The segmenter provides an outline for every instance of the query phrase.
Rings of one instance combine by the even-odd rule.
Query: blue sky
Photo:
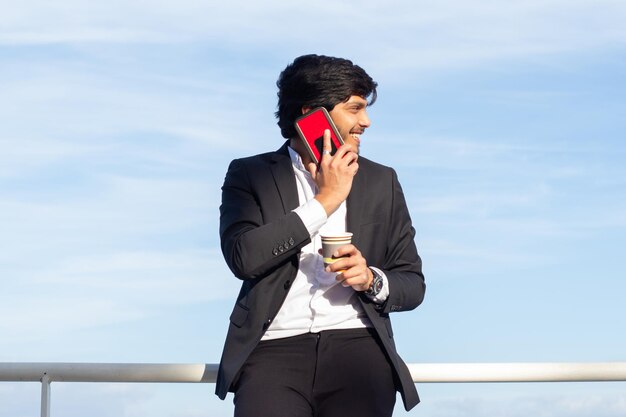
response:
[[[379,101],[369,110],[373,125],[363,137],[362,155],[396,168],[410,206],[428,286],[425,303],[413,312],[393,315],[396,341],[406,362],[626,361],[623,249],[626,245],[626,116],[626,4],[618,1],[341,1],[316,5],[284,2],[143,1],[65,2],[24,1],[2,6],[0,30],[0,361],[215,363],[218,359],[238,284],[221,259],[217,229],[221,182],[230,159],[278,148],[282,141],[275,121],[276,77],[298,54],[318,53],[347,57],[365,68],[379,83]],[[614,417],[626,415],[625,383],[551,384],[419,384],[423,403],[407,414],[398,406],[395,415],[450,417]],[[218,401],[210,385],[57,384],[53,384],[53,416],[231,416],[231,401]],[[39,385],[0,383],[0,417],[17,417],[38,414]]]

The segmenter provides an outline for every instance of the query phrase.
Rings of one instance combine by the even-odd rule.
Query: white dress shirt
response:
[[[346,205],[345,200],[338,209],[328,217],[322,205],[314,198],[317,187],[311,175],[305,168],[299,155],[293,149],[289,148],[296,181],[300,206],[293,211],[300,216],[311,236],[311,242],[301,249],[299,269],[285,300],[278,313],[264,334],[262,340],[283,338],[311,332],[315,333],[323,330],[371,327],[371,323],[365,314],[357,298],[357,294],[352,287],[344,287],[336,279],[336,273],[325,272],[322,257],[318,252],[321,247],[320,234],[346,232]],[[388,282],[382,271],[376,269],[383,277],[383,289],[373,301],[380,303],[384,302],[389,294]]]

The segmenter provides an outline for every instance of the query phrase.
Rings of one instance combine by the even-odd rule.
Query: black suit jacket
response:
[[[292,210],[299,206],[296,182],[286,143],[278,151],[231,161],[222,190],[222,203],[220,209],[220,233],[222,250],[229,268],[243,283],[233,310],[216,382],[216,393],[222,400],[231,388],[240,369],[279,310],[298,271],[300,249],[310,242],[309,233],[300,218]],[[359,156],[359,168],[347,201],[347,230],[353,233],[353,242],[371,266],[375,266],[384,271],[388,279],[390,291],[389,297],[382,306],[376,306],[363,294],[359,292],[359,299],[380,338],[397,376],[397,389],[401,392],[405,408],[409,410],[420,401],[408,368],[396,352],[389,312],[410,310],[418,306],[423,300],[425,288],[420,259],[414,241],[414,231],[401,187],[393,170]]]

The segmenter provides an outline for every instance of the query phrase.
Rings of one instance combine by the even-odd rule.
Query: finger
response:
[[[328,155],[329,157],[332,150],[330,129],[326,129],[325,128],[323,136],[323,141],[322,160],[324,160]]]
[[[344,160],[345,158],[348,162],[348,166],[349,165],[357,163],[358,157],[359,157],[358,153],[354,152],[355,151],[350,151],[344,155]]]
[[[358,254],[358,251],[356,247],[352,244],[348,244],[340,247],[333,253],[333,256],[338,258],[339,257],[350,256],[354,256]]]
[[[361,285],[367,282],[369,278],[366,271],[358,265],[346,269],[341,272],[342,278],[344,280],[349,280],[351,284],[349,285],[359,284]]]
[[[342,286],[347,287],[348,287],[354,284],[352,282],[353,278],[348,278],[344,275],[346,271],[341,271],[343,272],[338,273],[335,278],[337,282],[341,283]]]
[[[357,148],[352,144],[348,143],[344,143],[337,149],[337,153],[341,152],[343,154],[354,153],[354,156],[358,156],[358,148]]]
[[[341,281],[341,285],[345,287],[352,287],[356,289],[356,290],[360,290],[364,287],[367,282],[367,281],[362,278],[362,276],[356,276],[358,277],[346,278]]]
[[[343,158],[350,153],[354,153],[356,156],[356,152],[354,152],[354,147],[350,144],[342,144],[337,150],[334,156],[335,156],[339,158]]]
[[[339,258],[325,268],[327,272],[343,273],[353,266],[351,262],[350,263],[349,258]]]
[[[359,157],[357,153],[348,149],[344,149],[340,148],[334,155],[334,160],[340,161],[341,166],[346,166],[352,168],[357,164],[358,157]]]
[[[356,175],[358,171],[359,167],[358,163],[354,162],[349,164],[348,163],[348,168],[351,170],[353,175]]]

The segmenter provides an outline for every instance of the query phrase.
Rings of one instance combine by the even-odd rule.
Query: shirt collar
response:
[[[288,147],[289,155],[291,159],[293,166],[297,169],[304,172],[305,173],[310,174],[304,165],[301,157],[294,149],[289,146]]]

